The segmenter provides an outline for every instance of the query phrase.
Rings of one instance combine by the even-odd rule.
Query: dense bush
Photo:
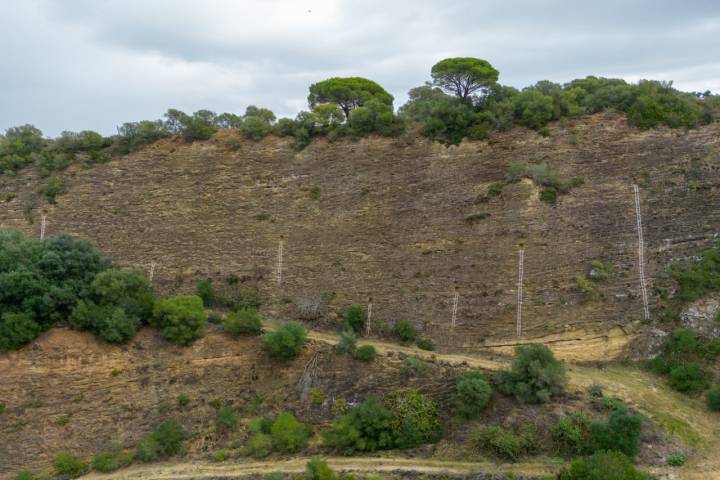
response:
[[[720,411],[720,387],[716,387],[709,390],[706,394],[706,401],[708,408],[714,411]]]
[[[64,451],[60,451],[55,457],[53,462],[56,473],[60,476],[65,476],[71,478],[76,478],[80,476],[85,472],[86,468],[85,462],[79,457],[71,453]]]
[[[555,447],[558,452],[569,457],[586,454],[592,450],[591,421],[588,417],[581,413],[575,413],[560,418],[556,423],[551,426],[550,431],[553,441]]]
[[[136,453],[137,458],[143,461],[153,461],[175,455],[182,452],[184,447],[183,443],[188,436],[187,434],[174,419],[169,419],[160,424],[157,429],[145,435],[137,446]]]
[[[218,430],[223,431],[232,431],[236,429],[238,424],[239,417],[236,411],[230,406],[226,405],[217,410],[216,415],[216,426]]]
[[[235,335],[259,335],[262,331],[262,317],[255,308],[244,308],[227,315],[223,322],[223,329],[229,333]]]
[[[217,122],[215,113],[208,110],[202,110],[195,112],[192,116],[176,109],[169,109],[165,115],[166,120],[165,127],[168,131],[174,134],[178,134],[188,141],[203,140],[210,139],[217,129]]]
[[[207,315],[203,309],[202,300],[196,295],[180,295],[157,301],[153,310],[153,322],[160,328],[164,338],[181,345],[189,345],[202,336]]]
[[[683,363],[673,366],[670,370],[670,384],[673,389],[682,392],[697,392],[702,390],[707,386],[706,375],[699,363],[694,362]]]
[[[125,123],[120,127],[118,127],[118,133],[114,140],[114,148],[118,153],[127,154],[135,151],[146,145],[150,144],[160,139],[170,135],[169,131],[161,120],[154,121],[144,120],[145,121]]]
[[[260,140],[266,136],[271,130],[272,126],[257,116],[250,116],[244,120],[240,128],[241,133],[244,138],[256,141]]]
[[[610,450],[619,451],[632,459],[638,453],[640,446],[640,436],[642,425],[642,418],[640,415],[628,413],[623,407],[612,412],[609,417],[607,423],[593,422],[590,427],[593,451]]]
[[[492,388],[485,379],[483,374],[477,371],[472,371],[463,375],[457,379],[453,399],[455,411],[459,416],[470,419],[480,416],[492,396]]]
[[[373,451],[393,448],[394,444],[393,418],[389,410],[379,401],[375,399],[368,399],[353,408],[346,414],[338,418],[333,424],[331,430],[325,433],[325,443],[349,453],[356,451]]]
[[[91,463],[93,470],[104,473],[111,472],[127,466],[131,464],[133,460],[133,453],[124,451],[121,445],[112,445],[111,447],[93,456]]]
[[[348,329],[340,333],[337,341],[336,349],[339,353],[354,354],[356,350],[357,340],[356,334],[352,330]]]
[[[293,415],[289,413],[283,413],[275,418],[270,429],[273,450],[282,453],[294,453],[299,451],[305,447],[307,443],[309,434],[307,427],[297,421]]]
[[[682,301],[693,301],[705,296],[708,292],[720,291],[720,244],[704,251],[700,260],[696,262],[692,261],[674,262],[671,267],[670,272],[677,285],[676,297]]]
[[[368,363],[373,361],[376,355],[376,348],[372,345],[362,345],[356,349],[353,355],[354,358],[359,361]]]
[[[558,480],[650,480],[654,477],[637,470],[632,463],[626,456],[618,452],[611,451],[609,452],[599,452],[592,455],[592,456],[575,459],[570,466],[563,469],[558,476]]]
[[[345,327],[350,329],[356,333],[362,333],[365,327],[367,319],[367,315],[364,308],[358,304],[352,304],[346,308],[344,316],[344,323]]]
[[[428,351],[433,351],[435,350],[435,346],[432,340],[426,339],[420,339],[422,340],[418,340],[416,344],[418,348]]]
[[[313,458],[307,462],[304,476],[304,480],[337,480],[337,476],[334,471],[330,468],[326,462],[317,458]]]
[[[198,281],[196,285],[195,294],[201,298],[205,307],[211,307],[215,306],[216,302],[216,296],[214,288],[210,279],[203,279]]]
[[[502,370],[497,371],[493,379],[498,389],[507,395],[513,395],[519,401],[525,403],[541,403],[549,401],[552,396],[562,393],[567,381],[564,365],[553,356],[552,352],[543,344],[533,344],[515,347],[516,355],[510,371]]]
[[[416,338],[417,333],[412,323],[407,320],[401,320],[396,323],[395,328],[395,332],[399,339],[405,342],[411,342]]]
[[[266,333],[263,337],[263,344],[265,349],[271,356],[284,361],[287,361],[297,356],[304,345],[306,338],[306,332],[302,325],[296,322],[288,321],[274,330]]]
[[[240,282],[239,278],[235,276],[230,276],[222,282],[216,285],[209,279],[200,280],[196,285],[196,293],[203,301],[204,307],[225,307],[235,310],[239,310],[245,308],[259,308],[261,304],[259,292],[257,286]]]
[[[518,434],[512,431],[499,426],[483,426],[472,432],[472,441],[479,449],[488,450],[497,456],[509,459],[514,460],[533,449],[534,443],[534,439],[529,436]]]
[[[415,447],[423,443],[437,441],[441,433],[438,415],[438,407],[437,403],[413,389],[394,391],[387,395],[384,402],[392,416],[391,425],[394,432],[394,447],[399,448],[410,448]]]

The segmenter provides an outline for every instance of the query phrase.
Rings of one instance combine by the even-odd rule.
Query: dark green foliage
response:
[[[682,454],[677,454],[672,456],[667,459],[667,463],[672,466],[680,466],[687,462],[688,459],[686,455]]]
[[[642,418],[640,415],[628,413],[623,407],[612,412],[609,417],[607,423],[593,422],[590,427],[593,451],[610,450],[618,451],[633,459],[637,455],[640,445],[640,436],[642,425]]]
[[[166,137],[170,135],[169,131],[161,120],[153,121],[145,120],[138,122],[126,123],[118,128],[118,134],[115,138],[114,147],[118,153],[127,154],[135,151],[162,138]]]
[[[188,405],[190,401],[189,396],[184,393],[180,393],[177,398],[177,402],[178,406],[183,407]]]
[[[518,124],[535,129],[539,129],[547,124],[553,117],[553,99],[535,90],[526,90],[513,97],[512,102],[512,106],[515,118]]]
[[[0,402],[0,415],[1,415],[5,412],[6,408],[6,404],[4,402]]]
[[[707,385],[706,374],[699,363],[695,362],[689,362],[676,365],[670,368],[670,384],[673,389],[682,392],[697,392],[703,390]]]
[[[204,326],[207,316],[204,310],[200,297],[193,295],[181,295],[157,301],[153,310],[153,322],[160,328],[164,338],[180,345],[188,345],[192,343],[204,333]]]
[[[205,307],[213,307],[216,303],[216,296],[214,288],[210,279],[203,279],[198,281],[196,285],[195,294],[201,298]]]
[[[272,442],[273,450],[282,453],[294,453],[303,449],[307,444],[309,433],[307,427],[297,421],[293,415],[289,413],[283,413],[277,417],[272,424],[270,431]]]
[[[45,146],[46,142],[43,138],[40,130],[31,125],[25,125],[6,129],[4,137],[0,135],[0,173],[9,174],[13,174],[24,167],[34,162],[37,155]]]
[[[262,316],[258,313],[257,309],[251,308],[245,308],[228,314],[223,322],[223,329],[229,333],[235,335],[260,335],[262,332]]]
[[[13,480],[36,480],[37,477],[29,470],[22,470],[17,472]]]
[[[435,350],[435,346],[432,340],[426,339],[420,339],[422,340],[418,340],[416,344],[418,348],[428,351],[433,351]]]
[[[582,413],[575,413],[560,418],[555,424],[553,424],[550,430],[554,445],[558,452],[569,457],[586,454],[592,450],[591,423],[590,419]]]
[[[169,109],[165,115],[166,120],[165,127],[168,131],[174,134],[178,134],[188,141],[205,140],[210,139],[217,129],[216,124],[216,114],[208,110],[202,110],[195,112],[192,116],[188,115],[183,112],[176,109]]]
[[[365,327],[367,319],[367,315],[364,308],[358,304],[352,304],[346,308],[344,316],[344,325],[356,333],[361,333]]]
[[[304,480],[337,480],[337,476],[334,471],[330,468],[326,462],[317,458],[313,458],[307,462],[304,476]]]
[[[265,349],[270,355],[283,361],[288,361],[298,355],[304,345],[306,338],[306,332],[302,325],[293,321],[288,321],[274,330],[267,333],[263,336],[263,345]]]
[[[250,116],[244,120],[240,128],[241,133],[244,138],[258,141],[265,137],[272,129],[271,125],[258,116]]]
[[[184,447],[183,443],[188,435],[174,419],[169,419],[160,424],[157,429],[145,435],[137,446],[136,457],[143,461],[153,461],[181,453]]]
[[[475,418],[481,415],[492,395],[492,389],[482,373],[477,371],[471,371],[459,377],[456,383],[455,392],[453,398],[456,413],[460,416],[468,419]]]
[[[223,431],[234,431],[237,427],[239,416],[231,406],[227,405],[217,410],[216,415],[216,426],[218,430]]]
[[[395,333],[398,337],[398,338],[404,342],[411,342],[416,338],[417,333],[412,323],[407,320],[401,320],[396,323],[395,328]]]
[[[339,334],[338,342],[336,346],[336,350],[341,353],[352,354],[356,351],[357,337],[353,330],[347,329]]]
[[[629,458],[621,453],[614,451],[594,453],[592,456],[575,459],[570,466],[563,469],[558,475],[558,480],[652,480],[653,477],[636,469]]]
[[[363,362],[368,363],[373,361],[376,355],[376,351],[374,346],[370,345],[362,345],[355,350],[353,357],[357,360]]]
[[[681,301],[694,301],[704,296],[708,293],[720,290],[720,245],[715,245],[714,247],[704,251],[700,260],[696,262],[675,262],[671,267],[671,276],[677,282],[677,287],[676,297]]]
[[[394,433],[394,448],[413,448],[423,443],[437,441],[441,433],[440,421],[438,417],[438,406],[436,402],[412,389],[394,391],[387,395],[384,402],[392,416],[391,426]]]
[[[85,472],[86,468],[85,462],[79,457],[69,452],[63,451],[57,453],[53,462],[57,475],[66,476],[70,478],[76,478],[80,476]]]
[[[446,58],[432,66],[431,75],[434,84],[461,99],[466,100],[480,92],[481,95],[487,93],[488,89],[497,82],[499,73],[490,63],[485,60],[469,57]]]
[[[61,194],[65,192],[64,183],[60,177],[56,176],[51,176],[48,180],[45,186],[43,187],[42,192],[46,199],[49,204],[56,204],[56,196]]]
[[[379,401],[375,399],[368,399],[353,408],[346,414],[335,420],[330,431],[326,433],[325,440],[327,444],[349,453],[355,451],[373,451],[392,448],[394,444],[394,432],[392,428],[392,416],[389,410]]]
[[[552,352],[543,344],[533,344],[515,347],[516,355],[510,371],[500,370],[493,377],[494,382],[499,390],[503,393],[514,396],[519,401],[525,403],[543,403],[549,401],[552,396],[562,393],[567,380],[564,365],[553,356]]]
[[[243,450],[245,454],[255,457],[264,457],[268,455],[272,452],[272,438],[270,434],[273,422],[272,419],[266,418],[255,418],[250,421],[249,428],[251,435]]]
[[[342,78],[335,77],[313,84],[309,88],[310,93],[308,97],[308,103],[312,107],[318,104],[332,103],[337,105],[343,112],[345,117],[349,119],[351,111],[356,108],[361,107],[373,100],[379,103],[392,107],[393,97],[378,84],[370,80],[359,77],[352,77]]]
[[[715,387],[711,389],[706,393],[706,402],[710,410],[716,411],[720,411],[720,387]]]
[[[487,450],[500,457],[515,460],[528,451],[532,450],[533,444],[533,440],[517,433],[499,426],[483,426],[474,431],[471,437],[474,444],[480,449]]]
[[[13,350],[18,348],[35,339],[40,333],[42,329],[33,319],[31,314],[23,312],[5,312],[0,318],[0,350]]]
[[[151,317],[155,298],[152,286],[141,271],[132,269],[110,269],[98,274],[91,284],[86,298],[78,302],[71,315],[70,324],[73,328],[90,330],[106,341],[117,343],[125,343],[133,338],[138,328]]]
[[[93,470],[104,473],[111,472],[127,466],[131,464],[133,460],[133,453],[124,451],[121,445],[112,445],[111,447],[93,456],[92,461],[92,466]]]

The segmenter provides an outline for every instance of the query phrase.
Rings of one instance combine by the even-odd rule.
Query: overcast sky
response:
[[[240,113],[250,104],[271,108],[278,116],[293,116],[306,105],[307,85],[331,76],[363,76],[377,81],[395,96],[396,107],[404,103],[408,89],[428,81],[430,67],[438,60],[452,56],[472,56],[487,59],[500,71],[500,83],[521,87],[542,79],[562,82],[592,74],[634,80],[645,78],[672,80],[683,90],[720,92],[720,0],[612,0],[596,1],[382,0],[0,0],[0,129],[31,122],[51,137],[63,130],[91,129],[111,135],[122,122],[159,118],[170,107],[192,112],[202,108]]]

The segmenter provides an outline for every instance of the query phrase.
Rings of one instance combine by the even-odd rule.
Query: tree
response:
[[[468,419],[477,417],[481,414],[490,399],[492,392],[492,388],[484,378],[483,374],[477,371],[472,371],[459,378],[456,384],[456,390],[453,398],[456,412],[461,416]]]
[[[438,417],[438,406],[436,402],[413,389],[392,391],[385,399],[385,405],[392,415],[391,427],[394,433],[394,448],[413,448],[423,443],[437,441],[440,436],[441,430],[440,421]]]
[[[367,315],[363,307],[358,304],[350,304],[345,311],[345,328],[353,331],[356,333],[361,333],[365,326],[367,319]]]
[[[306,332],[302,325],[293,321],[288,321],[276,329],[265,334],[263,338],[263,344],[265,349],[270,355],[283,361],[287,361],[297,356],[300,352],[306,340]]]
[[[229,333],[236,336],[241,335],[259,335],[262,331],[262,316],[258,313],[257,309],[248,307],[229,314],[227,316],[223,322],[223,329]]]
[[[562,392],[567,381],[564,365],[553,356],[552,352],[543,344],[532,344],[515,347],[516,355],[510,371],[504,370],[497,371],[493,379],[498,389],[505,394],[514,395],[517,400],[524,403],[541,403],[549,401],[551,397]]]
[[[590,427],[592,442],[594,451],[611,450],[620,452],[630,458],[634,457],[638,454],[640,446],[640,435],[642,427],[642,416],[628,413],[623,407],[613,412],[608,419],[607,423],[593,422]]]
[[[270,432],[273,448],[276,451],[284,453],[294,453],[299,451],[307,445],[308,435],[307,428],[302,424],[290,413],[283,413],[278,416],[273,423]]]
[[[393,97],[378,84],[376,82],[360,77],[348,77],[344,78],[334,77],[314,84],[309,87],[310,93],[308,97],[308,102],[311,108],[318,104],[331,103],[337,104],[343,112],[346,119],[349,119],[351,110],[364,105],[371,100],[375,100],[381,103],[392,107]]]
[[[203,309],[202,300],[196,295],[180,295],[174,297],[163,299],[157,302],[153,310],[154,323],[161,329],[163,337],[181,345],[188,345],[204,334],[204,326],[207,316]]]
[[[481,92],[483,96],[487,93],[488,89],[497,82],[499,73],[490,63],[485,60],[469,57],[458,57],[445,59],[435,64],[431,70],[433,84],[462,99],[466,100],[477,92]]]
[[[383,405],[380,401],[371,398],[364,401],[336,420],[330,431],[326,433],[325,442],[347,452],[360,451],[373,451],[392,448],[394,444],[394,432],[392,426],[392,414]]]

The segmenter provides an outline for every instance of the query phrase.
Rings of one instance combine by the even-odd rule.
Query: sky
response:
[[[139,0],[0,0],[0,130],[29,122],[51,137],[63,131],[94,130],[109,136],[124,122],[159,118],[171,107],[191,113],[200,109],[241,114],[249,104],[270,108],[279,116],[294,116],[306,106],[309,84],[333,76],[363,76],[378,82],[394,95],[396,108],[406,101],[408,90],[427,81],[432,64],[446,57],[469,56],[486,59],[500,71],[500,83],[520,88],[544,79],[561,83],[590,74],[636,81],[643,78],[673,81],[680,90],[720,92],[720,0],[613,0],[595,1],[525,0]]]

